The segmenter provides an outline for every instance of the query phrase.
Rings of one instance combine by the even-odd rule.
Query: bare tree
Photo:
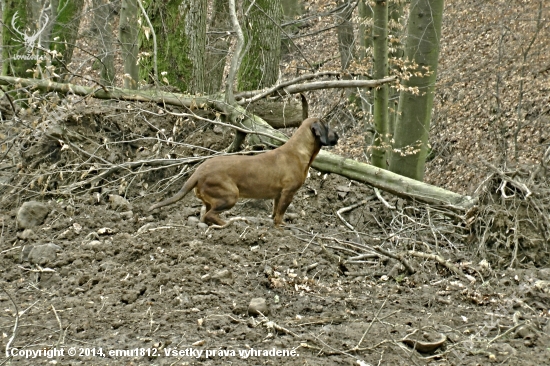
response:
[[[121,6],[119,28],[119,35],[122,49],[121,52],[124,63],[124,69],[123,84],[125,89],[137,89],[138,85],[139,70],[137,62],[138,50],[138,34],[139,30],[138,17],[139,11],[137,1],[141,0],[121,0]]]
[[[405,60],[408,64],[410,77],[402,81],[403,89],[400,94],[399,107],[394,138],[394,142],[390,160],[390,171],[418,180],[423,180],[425,163],[428,150],[428,141],[440,45],[442,17],[444,0],[412,0],[410,10],[405,47]]]
[[[247,45],[238,76],[238,90],[249,90],[260,89],[268,86],[272,86],[277,80],[279,76],[279,65],[281,54],[281,30],[280,26],[283,14],[280,0],[243,0],[244,19],[243,23],[243,31]]]

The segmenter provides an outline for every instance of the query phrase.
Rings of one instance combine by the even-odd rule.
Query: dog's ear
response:
[[[317,138],[321,138],[321,137],[323,134],[323,127],[320,123],[316,122],[312,124],[311,129],[313,133]]]
[[[327,129],[323,124],[319,122],[316,122],[312,124],[311,129],[314,135],[321,143],[321,145],[326,146],[327,144]]]

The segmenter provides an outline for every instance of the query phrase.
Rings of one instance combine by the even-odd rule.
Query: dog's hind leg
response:
[[[207,212],[211,210],[211,208],[210,204],[204,201],[203,202],[203,206],[201,207],[200,214],[200,222],[203,223],[205,222],[204,219]]]
[[[221,212],[231,209],[236,203],[239,196],[231,196],[217,199],[211,198],[208,202],[211,207],[205,214],[203,219],[206,224],[211,225],[213,224],[222,226],[226,224],[219,216]]]

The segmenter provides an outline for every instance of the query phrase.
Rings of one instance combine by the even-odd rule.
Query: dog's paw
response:
[[[229,219],[224,225],[220,225],[214,224],[208,227],[209,228],[205,231],[207,232],[211,229],[222,229],[227,227],[231,225],[233,222],[238,221],[243,221],[249,224],[249,222],[247,218],[245,217],[236,217]]]

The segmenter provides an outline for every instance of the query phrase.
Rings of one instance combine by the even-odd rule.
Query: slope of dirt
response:
[[[92,364],[96,365],[249,364],[457,364],[544,364],[548,358],[550,272],[543,265],[548,257],[531,258],[525,235],[518,249],[518,269],[508,269],[510,248],[502,246],[503,253],[493,251],[508,223],[486,216],[469,230],[428,207],[385,196],[387,207],[368,188],[336,176],[326,176],[313,171],[288,210],[285,229],[274,229],[270,220],[271,201],[242,201],[226,215],[248,218],[220,231],[197,226],[200,202],[191,194],[178,203],[148,214],[144,209],[157,199],[175,194],[182,181],[176,173],[190,171],[180,166],[165,168],[144,166],[112,170],[126,161],[159,157],[199,156],[228,144],[232,133],[173,117],[142,117],[143,110],[130,112],[120,106],[99,104],[72,111],[59,126],[44,121],[46,134],[25,140],[27,159],[13,155],[18,165],[4,169],[14,184],[2,186],[4,192],[0,253],[2,350],[9,349],[9,364]],[[22,201],[38,200],[48,204],[49,215],[41,225],[24,231],[15,221]],[[467,233],[476,236],[486,222],[495,222],[485,243],[488,261],[472,251]],[[394,253],[403,253],[416,272],[410,275],[399,262],[375,251],[375,245]],[[441,255],[458,268],[458,273],[434,260],[413,256],[410,251]],[[260,297],[267,303],[263,316],[249,314],[249,304]],[[402,339],[419,341],[417,348],[445,340],[427,352],[413,351],[414,343]],[[29,361],[20,351],[51,351]],[[98,176],[110,170],[101,184],[89,183],[87,174]],[[36,248],[54,248],[55,255],[33,255]],[[343,221],[336,216],[336,210],[358,204],[357,208],[341,214]],[[64,142],[44,137],[58,131]],[[173,137],[182,144],[157,144]],[[94,170],[88,165],[89,154],[93,151]],[[69,175],[66,171],[71,167],[80,169]],[[8,194],[23,200],[6,199]]]

